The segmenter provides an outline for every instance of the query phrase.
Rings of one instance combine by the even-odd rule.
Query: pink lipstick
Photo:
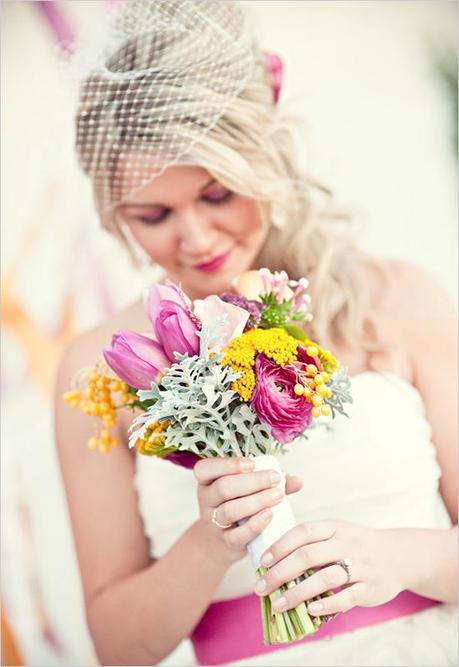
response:
[[[196,265],[192,268],[202,271],[207,272],[213,272],[219,269],[226,261],[230,257],[231,251],[225,253],[215,257],[208,262]]]

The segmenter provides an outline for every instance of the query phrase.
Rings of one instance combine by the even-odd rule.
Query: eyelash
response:
[[[228,201],[232,198],[234,194],[232,191],[228,190],[223,196],[221,195],[217,196],[214,200],[211,196],[206,199],[204,196],[203,201],[204,201],[211,204],[219,204],[224,203]]]
[[[138,218],[140,222],[147,224],[158,224],[165,220],[170,211],[166,210],[162,215],[156,218],[150,218],[145,216],[141,216]]]
[[[234,193],[231,191],[227,191],[224,195],[219,197],[215,199],[207,198],[203,197],[202,200],[207,203],[211,205],[217,206],[225,203],[232,199]],[[158,224],[162,222],[166,219],[170,212],[170,210],[166,209],[163,214],[156,218],[150,218],[146,216],[141,216],[137,219],[142,222],[146,224]]]

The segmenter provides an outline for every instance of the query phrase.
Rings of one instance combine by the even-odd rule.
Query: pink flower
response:
[[[192,312],[186,297],[182,291],[171,281],[166,281],[165,284],[156,284],[149,289],[144,300],[145,309],[152,324],[157,341],[161,345],[168,360],[173,363],[177,361],[174,352],[192,356],[199,353],[199,338],[196,333],[200,327],[200,323],[198,319]]]
[[[241,295],[229,292],[225,292],[220,295],[221,299],[226,302],[237,306],[245,310],[249,313],[249,317],[245,325],[244,330],[245,331],[259,326],[261,319],[261,314],[265,307],[260,301],[251,300]]]
[[[265,61],[271,76],[271,83],[274,101],[277,105],[281,92],[283,81],[283,74],[284,68],[282,59],[277,54],[270,52],[264,52]]]
[[[175,352],[192,356],[199,353],[199,337],[197,336],[198,326],[190,315],[187,308],[174,301],[162,300],[159,304],[158,310],[155,318],[152,312],[154,330],[158,341],[162,346],[164,353],[170,362],[176,362]]]
[[[104,358],[112,370],[127,384],[137,389],[151,389],[151,383],[155,381],[162,370],[170,364],[161,345],[147,337],[132,331],[121,331],[112,336],[111,345],[103,350]]]
[[[192,452],[179,450],[174,452],[173,452],[164,457],[164,459],[169,461],[174,464],[189,469],[193,469],[195,464],[202,458],[198,456]]]
[[[226,315],[226,322],[219,331],[219,346],[224,347],[232,340],[242,334],[250,314],[247,310],[231,303],[226,302],[217,296],[211,295],[202,300],[194,300],[194,311],[203,324],[210,324],[214,322],[221,316]]]
[[[144,304],[147,314],[150,318],[152,324],[154,327],[154,320],[160,307],[161,300],[172,301],[187,309],[189,308],[189,304],[186,300],[186,296],[184,294],[175,284],[168,280],[166,280],[164,284],[155,284],[149,288],[144,297]]]
[[[273,437],[283,444],[290,442],[303,433],[310,424],[312,420],[311,412],[312,406],[303,396],[298,396],[292,391],[297,381],[297,370],[294,364],[282,367],[262,354],[258,354],[255,365],[256,385],[251,398],[251,404],[260,419],[271,426]]]
[[[264,283],[262,277],[262,270],[248,270],[238,275],[237,277],[233,279],[232,284],[236,294],[243,296],[248,299],[252,300],[261,301],[261,296],[266,292]]]

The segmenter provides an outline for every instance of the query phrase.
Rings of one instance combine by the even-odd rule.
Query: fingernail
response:
[[[271,492],[271,497],[273,500],[277,500],[282,498],[284,495],[284,491],[281,489],[276,489]]]
[[[316,602],[314,602],[308,605],[308,610],[312,613],[316,613],[322,611],[324,607],[322,603]]]
[[[269,519],[272,517],[272,513],[270,510],[266,510],[262,513],[261,517],[264,521]]]
[[[263,593],[263,591],[265,591],[267,587],[265,580],[261,579],[256,583],[255,587],[255,591],[258,593]]]
[[[250,460],[242,460],[240,464],[240,468],[242,472],[250,472],[253,470],[254,466],[253,462]]]
[[[261,560],[261,564],[266,566],[270,564],[273,560],[273,556],[271,552],[267,552],[262,556]]]
[[[276,484],[281,480],[280,474],[274,471],[269,473],[269,479],[271,484]]]
[[[285,597],[281,597],[277,598],[272,604],[273,609],[280,611],[284,609],[287,605],[287,601]]]

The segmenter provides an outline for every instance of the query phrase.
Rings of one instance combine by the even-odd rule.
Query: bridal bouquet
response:
[[[143,455],[156,456],[190,468],[202,457],[231,456],[253,457],[256,469],[275,469],[282,473],[277,456],[285,451],[285,445],[304,435],[317,422],[328,422],[351,401],[348,376],[331,354],[309,338],[297,323],[311,319],[306,279],[290,280],[286,273],[261,269],[243,274],[238,281],[237,293],[226,293],[191,302],[179,287],[169,281],[151,287],[145,297],[145,308],[152,325],[153,336],[124,330],[116,333],[103,353],[106,362],[84,372],[76,382],[76,387],[63,397],[66,401],[101,420],[103,428],[89,440],[89,446],[105,452],[118,443],[110,429],[116,424],[116,411],[123,408],[139,410],[131,423],[129,445]],[[293,641],[316,631],[327,618],[310,617],[305,603],[283,613],[272,611],[271,601],[312,573],[308,572],[261,600],[264,640],[268,644]],[[260,555],[295,523],[288,499],[273,508],[272,522],[247,546],[258,577],[266,571],[260,564]]]

